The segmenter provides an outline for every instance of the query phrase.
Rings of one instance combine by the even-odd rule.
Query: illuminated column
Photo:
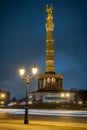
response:
[[[47,11],[48,15],[46,19],[47,21],[45,25],[46,29],[46,72],[55,72],[54,63],[54,38],[53,34],[54,28],[54,24],[52,20],[53,20],[52,13],[53,9],[51,6],[49,9],[47,5],[46,9],[46,13]]]

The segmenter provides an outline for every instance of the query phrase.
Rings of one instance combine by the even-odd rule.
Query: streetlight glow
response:
[[[2,94],[1,97],[4,98],[5,96],[5,94]]]
[[[61,97],[65,97],[64,92],[63,94],[62,92]]]
[[[19,70],[19,72],[20,76],[24,76],[25,72],[25,68],[22,66]]]
[[[4,104],[4,101],[1,101],[1,104]]]
[[[69,97],[71,95],[68,93],[67,92],[66,97]]]
[[[32,74],[35,75],[37,74],[38,70],[37,66],[35,64],[32,68]]]

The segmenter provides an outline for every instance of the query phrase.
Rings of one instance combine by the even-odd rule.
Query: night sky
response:
[[[31,75],[31,67],[35,64],[39,66],[39,73],[44,73],[45,71],[45,45],[46,35],[45,26],[47,13],[44,11],[46,4],[53,4],[53,18],[55,25],[54,36],[55,58],[55,67],[56,73],[58,73],[63,74],[64,78],[63,81],[63,85],[64,89],[68,89],[69,90],[72,88],[80,89],[84,89],[87,90],[87,0],[0,0],[0,89],[6,90],[11,92],[11,98],[15,97],[19,99],[20,98],[25,97],[25,84],[20,78],[18,74],[18,69],[20,65],[24,65],[28,70],[30,75]],[[30,92],[37,90],[37,80],[33,80],[30,84],[29,89]]]

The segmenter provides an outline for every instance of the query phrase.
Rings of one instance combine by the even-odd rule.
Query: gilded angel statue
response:
[[[48,15],[46,19],[47,20],[52,20],[53,18],[52,13],[53,11],[52,4],[51,7],[47,7],[49,6],[47,4],[45,10],[48,14]]]

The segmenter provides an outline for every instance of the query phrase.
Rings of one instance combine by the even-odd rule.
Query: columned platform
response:
[[[45,90],[43,91],[48,91],[49,90],[53,91],[56,90],[54,91],[63,90],[63,87],[62,82],[63,76],[61,74],[57,74],[53,72],[47,72],[44,74],[42,74],[38,76],[38,90],[39,92]]]

